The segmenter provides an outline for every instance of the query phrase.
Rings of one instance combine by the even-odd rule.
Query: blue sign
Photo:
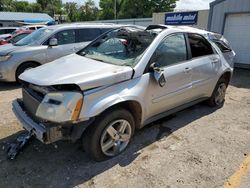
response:
[[[193,11],[191,12],[182,12],[166,13],[165,16],[165,25],[193,25],[197,24],[198,16],[198,11]]]

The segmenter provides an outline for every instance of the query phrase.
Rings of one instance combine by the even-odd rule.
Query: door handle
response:
[[[217,58],[211,58],[211,63],[218,63],[219,61],[219,59]]]
[[[189,72],[193,69],[189,67],[186,67],[184,71],[184,73],[187,73],[185,74],[189,73],[191,73]]]

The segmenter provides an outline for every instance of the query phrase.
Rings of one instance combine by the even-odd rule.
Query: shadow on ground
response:
[[[3,148],[7,142],[9,142],[15,138],[20,134],[20,132],[4,139],[0,140],[0,145],[2,149],[0,151],[0,187],[63,187],[73,187],[82,184],[96,176],[112,168],[117,165],[124,167],[128,165],[132,162],[139,156],[142,149],[151,144],[163,138],[171,136],[177,141],[182,138],[178,138],[172,134],[177,130],[200,118],[212,113],[217,109],[210,108],[203,104],[199,104],[176,114],[160,120],[140,130],[136,133],[132,142],[127,150],[119,156],[107,161],[97,163],[88,158],[81,148],[81,143],[79,142],[75,144],[64,142],[59,142],[54,145],[44,145],[34,139],[13,162],[6,159],[6,154]],[[90,185],[93,181],[89,181]]]
[[[17,83],[13,82],[3,83],[5,82],[0,82],[0,92],[3,91],[13,90],[16,89],[20,88],[20,85]]]

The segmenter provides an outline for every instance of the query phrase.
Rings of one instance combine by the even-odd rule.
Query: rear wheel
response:
[[[29,63],[25,63],[19,66],[16,72],[16,81],[19,82],[19,81],[18,77],[24,72],[28,70],[36,67],[40,65],[39,64],[32,62],[27,62]]]
[[[211,97],[208,101],[208,104],[213,107],[219,107],[223,106],[224,102],[225,102],[225,98],[226,92],[228,86],[228,82],[225,80],[227,79],[221,78],[218,82],[215,88]]]
[[[134,132],[135,125],[134,120],[132,114],[128,111],[124,109],[114,109],[111,111],[109,111],[100,116],[94,124],[90,125],[89,129],[85,132],[85,136],[83,138],[83,142],[84,148],[88,155],[92,157],[97,161],[101,161],[118,155],[126,149],[129,144],[131,139]]]

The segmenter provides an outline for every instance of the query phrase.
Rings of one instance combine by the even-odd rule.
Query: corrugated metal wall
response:
[[[232,13],[241,13],[246,12],[250,13],[250,0],[218,0],[214,2],[216,3],[211,3],[210,10],[209,24],[208,28],[209,30],[214,32],[223,33],[223,31],[225,23],[226,15]]]

